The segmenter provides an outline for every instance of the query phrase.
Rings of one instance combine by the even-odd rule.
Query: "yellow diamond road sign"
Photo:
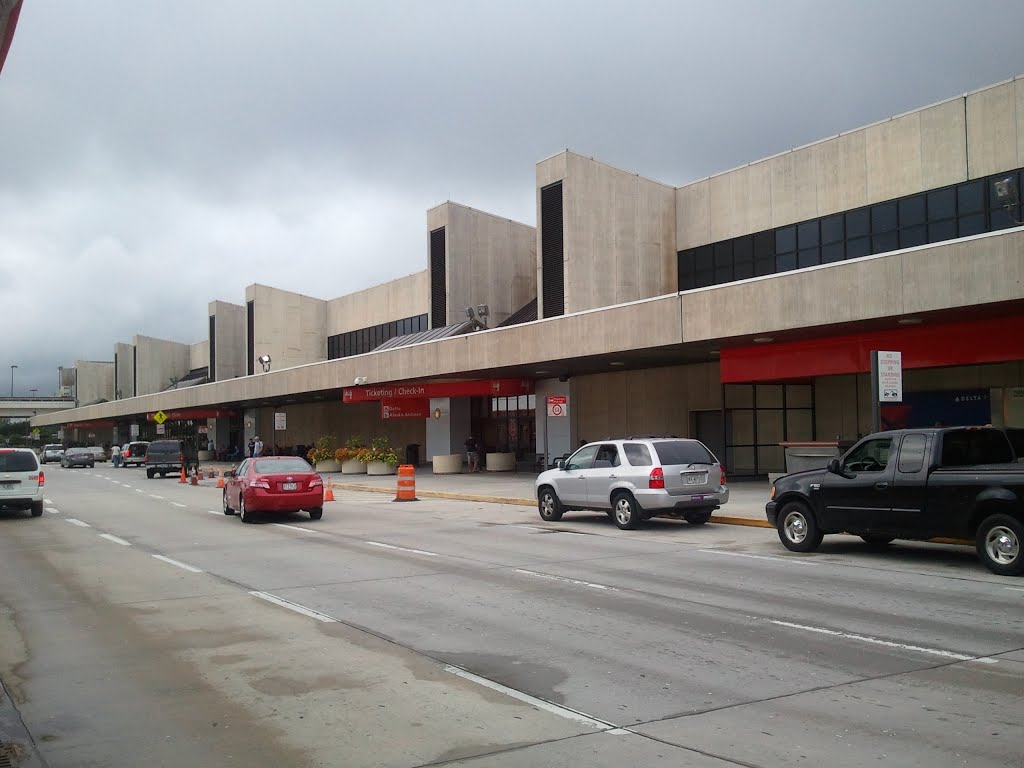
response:
[[[162,425],[168,418],[167,414],[160,410],[154,414],[153,419],[158,425]]]

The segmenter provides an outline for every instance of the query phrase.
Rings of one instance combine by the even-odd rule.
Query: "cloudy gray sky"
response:
[[[328,299],[422,269],[426,260],[425,209],[449,199],[534,224],[534,163],[566,147],[674,185],[1024,73],[1024,4],[1017,0],[699,1],[562,2],[558,0],[499,2],[191,0],[26,0],[0,83],[0,394],[9,394],[8,366],[17,364],[15,391],[54,392],[57,366],[83,359],[112,360],[114,342],[142,334],[195,343],[206,336],[206,302],[217,298],[242,304],[246,285],[259,282]]]

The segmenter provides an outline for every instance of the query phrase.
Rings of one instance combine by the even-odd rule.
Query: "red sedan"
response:
[[[238,514],[243,523],[252,523],[254,514],[260,512],[288,512],[307,511],[313,521],[323,518],[323,480],[304,459],[296,457],[261,457],[246,459],[234,472],[225,472],[225,485],[223,493],[223,512],[227,515]]]

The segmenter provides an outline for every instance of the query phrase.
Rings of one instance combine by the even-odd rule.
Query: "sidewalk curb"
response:
[[[518,506],[534,507],[536,503],[535,499],[512,497],[501,497],[450,492],[428,491],[417,490],[417,497],[432,498],[502,504]],[[763,528],[772,528],[768,521],[754,518],[745,518],[729,516],[713,515],[710,522],[721,524]],[[386,494],[395,494],[393,490],[379,487],[348,483],[332,483],[332,487],[337,490]]]

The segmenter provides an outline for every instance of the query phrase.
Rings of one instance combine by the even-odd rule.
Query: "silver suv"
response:
[[[64,448],[62,444],[46,444],[43,449],[40,456],[40,464],[46,464],[47,462],[54,461],[59,462],[63,456],[64,452]]]
[[[565,460],[559,460],[558,468],[542,472],[535,481],[540,517],[547,521],[558,521],[567,510],[604,510],[621,529],[633,529],[643,520],[656,516],[682,517],[695,526],[708,522],[713,511],[729,500],[724,469],[712,453],[699,440],[674,438],[608,439],[585,445]]]

